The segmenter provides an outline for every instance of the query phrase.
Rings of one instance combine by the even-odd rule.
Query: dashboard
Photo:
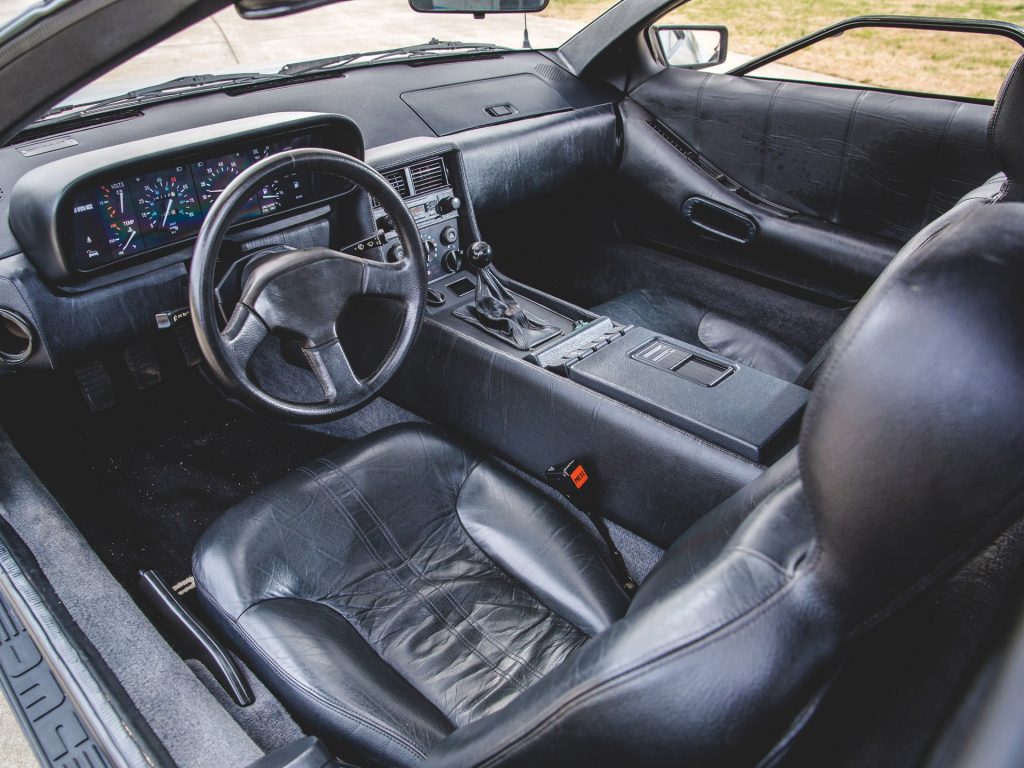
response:
[[[223,154],[214,155],[204,152],[131,169],[121,169],[98,182],[90,180],[79,183],[65,199],[62,219],[72,221],[62,234],[75,269],[85,272],[188,240],[196,235],[213,204],[228,184],[253,163],[276,153],[303,147],[323,147],[332,145],[327,129],[319,129],[284,135],[246,144]],[[277,178],[260,187],[239,212],[236,222],[244,222],[324,202],[351,189],[351,185],[335,177],[302,173]]]
[[[456,278],[462,249],[479,236],[473,211],[493,211],[552,192],[586,168],[588,173],[606,168],[615,140],[614,89],[568,76],[543,53],[523,52],[482,59],[366,67],[328,78],[209,94],[132,109],[23,137],[19,143],[0,148],[0,374],[19,368],[66,368],[159,331],[161,318],[178,317],[187,303],[188,264],[199,226],[220,186],[207,166],[224,161],[223,173],[232,173],[265,146],[324,146],[364,159],[388,178],[410,208],[420,231],[430,279],[443,287]],[[241,274],[249,257],[280,242],[305,247],[324,245],[383,260],[395,257],[396,234],[370,196],[327,190],[314,178],[306,189],[253,200],[228,236],[224,262]],[[466,104],[461,84],[488,83],[485,107],[499,100],[525,108],[519,96],[524,74],[535,75],[562,95],[572,109],[527,119],[491,118],[487,127],[440,136],[402,98],[410,90]],[[113,216],[100,207],[115,196],[101,190],[121,182],[125,202]],[[17,319],[18,338],[5,333],[6,314]],[[124,249],[127,222],[134,222],[135,239]],[[376,242],[355,240],[379,229]]]

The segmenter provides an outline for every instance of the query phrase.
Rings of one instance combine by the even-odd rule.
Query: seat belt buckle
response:
[[[572,459],[567,461],[555,463],[546,470],[545,475],[550,485],[572,502],[588,518],[607,548],[615,575],[628,595],[632,597],[638,586],[630,575],[624,560],[613,539],[603,518],[593,511],[589,502],[591,476],[580,461]]]
[[[547,480],[554,488],[570,499],[582,497],[590,477],[583,465],[576,458],[565,462],[560,462],[548,468],[545,473]]]

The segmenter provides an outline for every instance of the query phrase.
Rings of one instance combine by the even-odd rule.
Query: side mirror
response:
[[[495,13],[534,13],[544,10],[548,4],[548,0],[409,0],[410,7],[417,12],[426,13],[455,13],[480,15]]]
[[[654,37],[662,61],[666,66],[693,69],[703,69],[723,63],[727,55],[728,30],[725,26],[709,25],[663,25],[653,27]]]

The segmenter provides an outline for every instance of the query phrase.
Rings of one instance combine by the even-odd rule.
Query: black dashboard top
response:
[[[330,79],[280,84],[275,87],[231,93],[213,93],[146,106],[124,119],[39,139],[27,143],[0,148],[0,259],[23,250],[9,228],[8,211],[14,184],[33,168],[89,151],[222,122],[284,112],[314,112],[348,116],[358,127],[367,149],[417,137],[437,137],[435,133],[402,98],[405,93],[463,83],[492,81],[495,105],[515,101],[514,95],[503,92],[503,83],[523,82],[509,75],[530,74],[546,84],[566,107],[573,110],[610,103],[616,94],[607,84],[582,82],[554,63],[547,53],[525,51],[478,59],[448,61],[443,63],[401,62],[351,70]],[[36,145],[48,150],[26,157],[23,151]],[[516,114],[493,119],[500,123],[520,116]]]

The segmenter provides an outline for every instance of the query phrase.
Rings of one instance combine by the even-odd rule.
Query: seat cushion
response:
[[[703,348],[734,361],[789,381],[795,381],[808,362],[804,355],[779,339],[739,318],[715,311],[679,293],[658,289],[638,289],[591,308],[594,313],[607,316],[619,323],[637,325]]]
[[[629,602],[586,530],[562,506],[494,461],[475,454],[427,426],[406,425],[382,431],[288,475],[228,511],[205,532],[194,554],[193,570],[204,607],[250,665],[309,731],[322,737],[344,758],[371,765],[416,765],[446,733],[503,707],[624,613]]]

